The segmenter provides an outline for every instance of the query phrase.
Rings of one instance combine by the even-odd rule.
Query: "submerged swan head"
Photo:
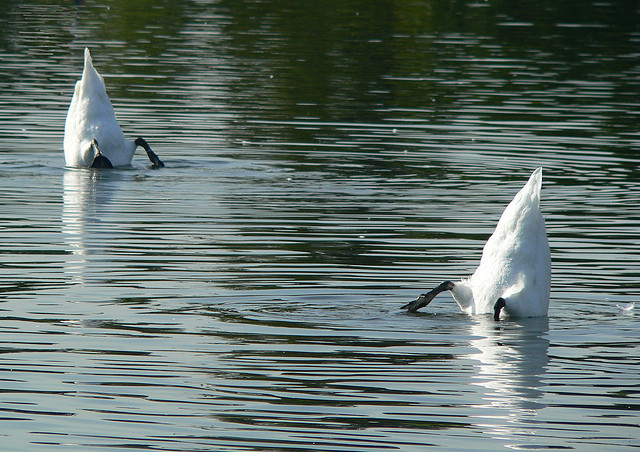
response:
[[[65,162],[68,166],[77,167],[109,167],[130,165],[137,146],[142,145],[156,168],[165,166],[141,137],[135,141],[130,140],[125,137],[117,121],[113,107],[107,94],[103,78],[94,67],[89,49],[85,47],[84,56],[84,67],[81,79],[76,82],[74,93],[69,107],[65,124],[64,147]]]
[[[428,305],[436,295],[444,291],[449,290],[462,311],[469,314],[482,314],[493,313],[497,320],[503,311],[514,317],[533,317],[547,315],[550,293],[551,259],[544,221],[539,205],[542,182],[542,167],[534,171],[525,185],[515,196],[505,209],[494,231],[485,244],[479,266],[470,278],[455,282],[447,281],[436,288],[401,308],[414,311]]]

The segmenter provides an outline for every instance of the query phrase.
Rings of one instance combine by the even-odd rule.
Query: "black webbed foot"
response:
[[[402,306],[401,309],[407,309],[408,312],[414,312],[423,307],[428,305],[437,295],[444,291],[453,289],[454,284],[450,281],[446,281],[441,284],[432,290],[425,294],[421,294],[417,299],[412,301],[409,303]]]
[[[111,162],[110,162],[108,158],[101,154],[95,157],[90,167],[93,168],[113,168],[113,166]]]
[[[148,144],[145,139],[140,137],[135,140],[135,144],[144,148],[147,154],[149,159],[152,163],[152,169],[156,169],[165,167],[165,165],[159,158],[152,150]]]
[[[504,298],[500,297],[496,302],[494,305],[494,318],[495,322],[500,320],[500,315],[501,311],[506,305]]]
[[[95,154],[94,160],[90,166],[92,168],[113,168],[113,164],[111,163],[109,159],[102,154],[99,149],[97,140],[93,139],[90,145],[94,148]]]

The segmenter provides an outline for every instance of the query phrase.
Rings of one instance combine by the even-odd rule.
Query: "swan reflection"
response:
[[[63,194],[62,233],[70,255],[65,265],[65,271],[75,282],[86,282],[87,272],[94,255],[99,255],[103,253],[104,247],[112,234],[109,230],[108,224],[104,222],[105,213],[109,210],[113,195],[117,189],[122,177],[121,172],[111,171],[100,171],[89,169],[67,169],[63,177]]]
[[[546,336],[548,329],[547,316],[497,324],[493,319],[479,319],[471,328],[471,333],[478,338],[471,340],[471,345],[478,349],[478,353],[468,356],[477,361],[477,371],[472,382],[484,388],[482,408],[492,414],[483,417],[488,421],[481,426],[488,428],[487,433],[498,439],[520,439],[533,433],[534,429],[533,421],[539,410],[546,406],[542,400],[544,392],[541,388],[549,360],[548,353],[549,342]]]

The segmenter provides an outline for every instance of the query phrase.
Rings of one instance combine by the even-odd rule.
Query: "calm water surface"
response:
[[[637,1],[616,1],[585,4],[415,1],[289,2],[223,0],[178,2],[10,2],[0,13],[0,450],[118,450],[373,451],[565,449],[583,451],[640,449],[640,142],[640,20]],[[549,317],[496,323],[487,317],[468,318],[445,293],[420,314],[401,313],[398,306],[445,280],[469,276],[502,210],[537,166],[544,166],[542,201],[552,253],[553,273]],[[141,153],[130,168],[100,171],[65,168],[62,150],[64,121],[86,45],[90,47],[126,135],[145,137],[168,166],[154,172]],[[616,307],[634,302],[639,306],[627,312]]]

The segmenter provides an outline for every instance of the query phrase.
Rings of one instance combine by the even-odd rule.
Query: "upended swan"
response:
[[[542,167],[533,172],[525,186],[519,191],[504,211],[493,233],[484,246],[480,264],[471,277],[457,282],[446,281],[434,289],[400,308],[413,312],[427,305],[441,292],[449,290],[462,311],[471,315],[493,313],[495,320],[499,320],[502,311],[513,317],[547,316],[550,293],[551,265],[550,250],[543,217],[539,207],[542,178]]]
[[[107,94],[103,79],[93,66],[89,49],[85,47],[84,58],[84,67],[82,78],[76,82],[74,94],[69,107],[65,125],[64,148],[65,161],[68,166],[77,167],[107,168],[130,165],[137,146],[142,146],[153,164],[152,168],[161,168],[165,165],[152,150],[144,138],[138,138],[134,141],[126,139],[117,121],[114,110]]]

